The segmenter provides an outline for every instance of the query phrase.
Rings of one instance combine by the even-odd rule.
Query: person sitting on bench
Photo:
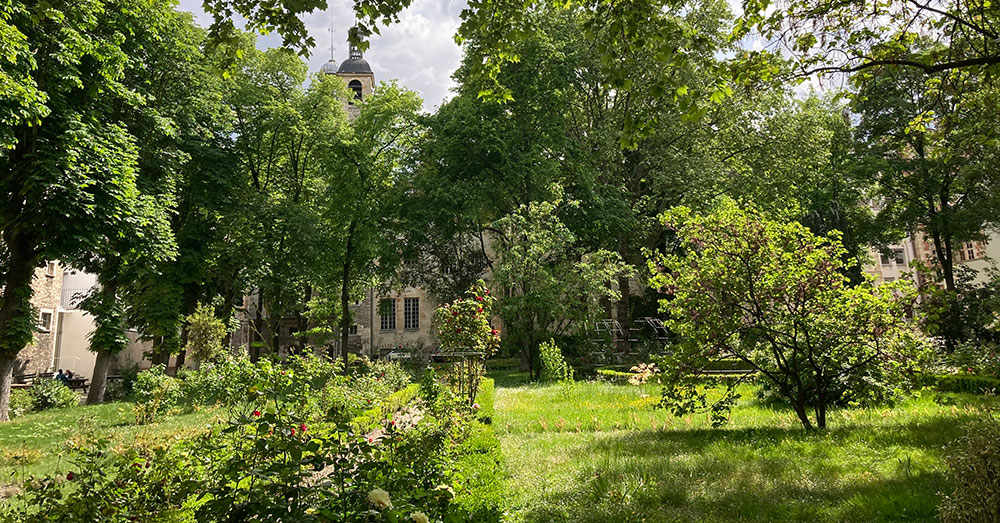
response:
[[[64,384],[66,384],[66,383],[69,378],[64,372],[63,369],[59,369],[57,374],[54,379]]]

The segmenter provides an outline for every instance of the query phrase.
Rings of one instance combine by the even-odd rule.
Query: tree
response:
[[[779,221],[797,221],[821,237],[835,230],[841,233],[840,239],[845,251],[844,267],[853,283],[862,283],[864,279],[862,268],[869,260],[870,247],[881,247],[899,238],[900,228],[877,218],[869,206],[875,188],[875,175],[857,157],[849,109],[841,99],[811,97],[795,99],[783,89],[749,95],[739,94],[730,101],[730,117],[723,119],[717,140],[724,174],[719,177],[717,193],[748,204]]]
[[[969,74],[987,76],[1000,64],[1000,50],[995,48],[1000,22],[1000,10],[988,0],[958,2],[947,0],[882,0],[874,2],[842,2],[831,0],[789,0],[776,4],[766,0],[744,0],[743,5],[744,15],[736,23],[733,36],[737,39],[746,37],[754,29],[781,50],[781,54],[791,57],[799,75],[808,76],[817,73],[847,73],[876,71],[886,66],[897,66],[911,69],[914,74],[931,76],[942,72],[962,70]],[[920,43],[925,38],[933,38],[939,45],[928,47]]]
[[[704,389],[699,390],[692,377],[716,359],[738,359],[759,373],[759,377],[792,407],[805,429],[826,428],[828,408],[850,394],[857,394],[867,380],[886,384],[891,390],[915,369],[927,345],[904,318],[916,295],[912,283],[905,280],[875,287],[869,283],[850,287],[842,269],[843,251],[837,232],[819,237],[797,223],[781,223],[766,219],[756,210],[741,210],[730,200],[710,215],[700,216],[681,206],[663,215],[662,220],[677,233],[673,253],[650,256],[651,285],[668,295],[660,304],[667,317],[666,325],[684,338],[662,366],[672,381],[664,389],[661,405],[682,413],[702,408],[711,409],[714,423],[724,423],[729,406],[735,401],[738,380],[730,381],[720,401],[708,405]]]
[[[520,353],[522,360],[527,363],[533,379],[538,377],[538,345],[553,336],[581,330],[581,326],[598,315],[602,298],[617,299],[619,293],[607,285],[608,281],[631,274],[632,270],[616,253],[602,250],[589,251],[579,246],[574,235],[558,217],[561,206],[572,206],[576,203],[557,200],[553,202],[535,202],[521,206],[514,212],[498,220],[493,226],[498,232],[495,242],[498,259],[493,277],[502,294],[497,308],[506,332],[504,342]]]
[[[940,278],[951,298],[947,299],[943,334],[951,346],[959,336],[961,327],[954,295],[957,290],[955,273],[956,255],[967,242],[985,239],[984,231],[1000,223],[1000,173],[994,168],[1000,158],[1000,107],[996,90],[991,84],[965,72],[954,72],[929,79],[916,71],[901,67],[886,67],[860,87],[852,106],[860,117],[856,130],[859,157],[869,171],[875,174],[881,206],[880,215],[900,230],[929,238]]]
[[[194,359],[196,368],[204,361],[210,361],[218,357],[223,352],[223,342],[228,330],[225,322],[215,316],[215,309],[212,305],[199,303],[194,313],[186,317],[186,326],[188,331],[186,349]]]
[[[412,177],[413,154],[422,130],[416,118],[422,103],[418,95],[393,83],[383,83],[360,104],[360,113],[350,124],[343,138],[326,149],[321,161],[327,180],[323,224],[336,238],[336,251],[339,255],[340,308],[341,314],[341,350],[346,362],[351,323],[350,302],[362,287],[397,278],[402,248],[398,223],[399,209]]]
[[[0,152],[0,229],[3,243],[0,264],[4,292],[0,301],[0,420],[7,420],[11,371],[17,354],[32,338],[34,319],[30,304],[33,269],[47,259],[72,259],[81,253],[99,251],[110,234],[124,233],[128,227],[127,218],[140,193],[137,186],[138,140],[128,129],[128,119],[147,110],[144,98],[128,80],[133,75],[141,76],[142,54],[129,52],[129,41],[120,35],[134,34],[140,42],[161,35],[169,26],[163,22],[169,11],[167,2],[89,0],[32,4],[8,1],[0,10],[0,32],[4,32],[4,69],[0,76],[5,84],[2,106],[4,151]]]
[[[306,88],[307,70],[301,59],[287,49],[259,51],[246,41],[243,52],[244,58],[228,84],[225,100],[234,113],[234,149],[245,185],[246,222],[238,224],[239,245],[245,260],[246,278],[255,294],[252,316],[254,337],[251,357],[256,358],[264,346],[276,351],[281,319],[292,314],[304,322],[303,306],[311,297],[314,282],[331,276],[340,258],[338,231],[324,224],[328,196],[337,194],[331,187],[330,150],[338,147],[347,132],[347,116],[341,101],[347,99],[346,87],[339,78],[321,74],[314,75]]]

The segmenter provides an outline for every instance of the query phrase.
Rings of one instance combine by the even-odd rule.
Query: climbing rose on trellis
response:
[[[467,297],[458,299],[451,303],[446,303],[436,310],[435,315],[439,340],[445,348],[456,348],[463,347],[475,352],[483,352],[487,358],[498,350],[500,342],[500,331],[490,325],[496,300],[481,279],[466,292]]]

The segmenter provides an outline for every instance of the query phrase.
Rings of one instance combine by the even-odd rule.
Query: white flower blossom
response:
[[[421,512],[414,512],[410,514],[410,518],[413,522],[418,523],[429,523],[429,519],[425,513]]]
[[[382,489],[374,489],[368,494],[367,499],[373,506],[380,509],[390,507],[392,506],[388,492]]]

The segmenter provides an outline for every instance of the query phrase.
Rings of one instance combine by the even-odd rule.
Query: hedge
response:
[[[506,475],[499,440],[493,429],[492,420],[494,409],[494,380],[486,378],[481,382],[476,401],[480,406],[478,419],[470,423],[468,436],[457,451],[460,456],[455,468],[456,483],[462,486],[456,492],[455,502],[469,513],[470,521],[485,522],[499,522],[506,507],[504,489]]]
[[[982,376],[970,375],[929,375],[928,379],[933,387],[939,391],[948,392],[959,392],[981,394],[993,391],[1000,392],[1000,379]]]

